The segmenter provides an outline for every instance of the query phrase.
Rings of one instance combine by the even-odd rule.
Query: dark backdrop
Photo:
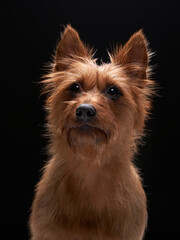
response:
[[[44,72],[43,67],[50,59],[64,24],[71,23],[80,33],[82,39],[98,49],[97,55],[106,61],[107,57],[106,50],[110,43],[120,42],[125,43],[134,32],[142,28],[150,43],[150,47],[156,54],[152,61],[155,66],[155,73],[154,78],[159,86],[159,97],[155,98],[153,114],[148,124],[148,136],[144,139],[145,143],[141,148],[137,163],[141,170],[144,178],[145,189],[148,197],[149,219],[146,240],[166,239],[173,240],[179,236],[179,179],[180,172],[179,167],[179,139],[178,135],[179,113],[179,49],[180,37],[179,1],[150,0],[132,1],[128,0],[80,1],[59,0],[54,1],[40,0],[21,0],[17,1],[8,1],[7,6],[1,9],[3,17],[3,26],[1,30],[2,47],[1,64],[1,109],[3,109],[1,117],[6,123],[1,125],[1,133],[4,132],[1,157],[1,197],[2,201],[0,215],[2,222],[2,228],[1,235],[2,239],[27,239],[28,234],[27,227],[30,206],[32,202],[34,187],[40,177],[40,170],[47,156],[43,153],[47,143],[46,139],[42,137],[44,120],[43,104],[44,99],[39,97],[40,87],[37,83]]]

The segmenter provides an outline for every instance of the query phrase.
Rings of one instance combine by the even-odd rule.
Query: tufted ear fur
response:
[[[132,35],[132,36],[126,44],[115,51],[114,55],[112,58],[112,62],[113,62],[119,65],[123,66],[127,73],[134,77],[141,79],[146,79],[147,77],[147,73],[149,61],[149,53],[147,47],[147,41],[141,29],[139,31]]]
[[[88,48],[87,49],[81,40],[78,33],[75,29],[70,26],[72,25],[67,25],[67,26],[61,36],[61,39],[57,47],[55,58],[54,71],[60,71],[64,70],[68,67],[68,63],[67,59],[72,60],[70,59],[75,59],[83,57],[88,57],[90,54]]]

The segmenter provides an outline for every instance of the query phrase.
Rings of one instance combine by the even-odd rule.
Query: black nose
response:
[[[88,104],[81,104],[76,110],[76,115],[79,120],[83,121],[87,121],[92,119],[96,114],[96,110],[92,105]]]

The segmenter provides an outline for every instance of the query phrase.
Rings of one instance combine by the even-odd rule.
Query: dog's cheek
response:
[[[66,129],[67,130],[71,128],[73,126],[74,126],[76,119],[76,113],[75,115],[76,109],[76,105],[78,104],[74,103],[67,103],[66,106],[61,114],[61,127]]]
[[[118,138],[120,142],[124,142],[134,134],[133,131],[134,131],[132,127],[134,125],[135,119],[135,109],[128,101],[128,99],[124,99],[126,98],[122,99],[114,105],[113,110],[114,117],[113,122],[114,125],[113,128],[116,140]]]
[[[116,116],[112,110],[111,108],[106,105],[104,108],[97,108],[97,119],[99,127],[105,131],[106,133],[106,137],[108,142],[109,141],[114,138],[115,135],[118,130],[117,119],[116,121]]]
[[[54,100],[52,106],[51,104],[51,108],[49,110],[48,118],[48,122],[51,128],[53,135],[58,135],[58,136],[62,134],[63,128],[65,127],[67,120],[71,118],[70,114],[71,110],[67,107],[67,103],[60,97],[59,98]]]

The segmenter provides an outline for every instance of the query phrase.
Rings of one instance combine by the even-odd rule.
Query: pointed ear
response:
[[[78,32],[69,25],[68,24],[61,36],[61,39],[57,47],[56,53],[55,56],[55,61],[54,70],[57,71],[61,71],[66,69],[67,67],[67,63],[66,59],[75,59],[79,57],[85,57],[89,56],[89,54],[88,50],[83,43],[80,38]]]
[[[127,72],[128,73],[134,77],[141,78],[147,78],[147,74],[146,74],[149,62],[148,56],[147,41],[142,31],[143,30],[141,30],[132,35],[132,36],[126,44],[117,51],[112,59],[112,61],[125,67],[125,68]]]

